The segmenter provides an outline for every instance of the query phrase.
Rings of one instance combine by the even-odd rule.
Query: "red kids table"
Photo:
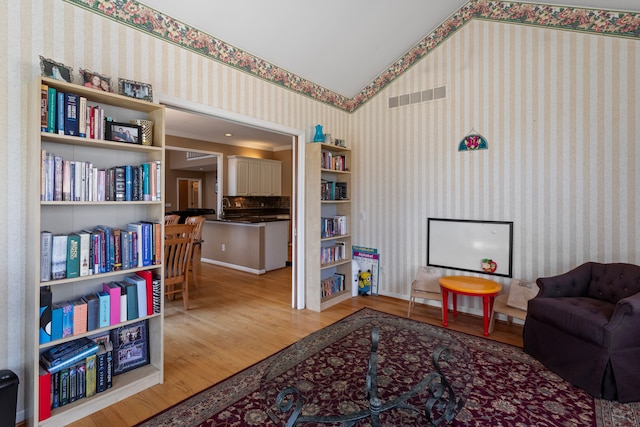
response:
[[[488,336],[489,318],[492,310],[494,298],[502,291],[502,284],[491,280],[467,276],[446,276],[439,279],[442,293],[443,315],[443,326],[448,327],[448,296],[451,292],[453,300],[453,315],[457,317],[457,295],[476,296],[481,296],[483,300],[483,312],[484,328],[483,332],[484,336]]]

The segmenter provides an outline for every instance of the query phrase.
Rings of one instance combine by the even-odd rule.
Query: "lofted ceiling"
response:
[[[172,0],[141,0],[143,4],[266,61],[347,98],[354,97],[405,53],[469,1],[463,0],[295,0],[226,0],[221,1],[199,0],[178,1]],[[241,126],[183,112],[169,110],[167,116],[167,133],[223,143],[241,144],[264,140],[264,147],[276,147],[292,143],[290,137]],[[538,4],[557,4],[575,7],[640,12],[640,0],[560,0],[556,2],[532,2]],[[238,138],[219,137],[226,132],[234,133]]]

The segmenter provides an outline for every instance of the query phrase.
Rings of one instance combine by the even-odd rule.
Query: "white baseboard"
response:
[[[220,266],[234,269],[258,275],[267,273],[266,269],[254,269],[239,265],[232,264],[218,261],[206,258],[201,258],[201,262],[205,262],[211,264]]]

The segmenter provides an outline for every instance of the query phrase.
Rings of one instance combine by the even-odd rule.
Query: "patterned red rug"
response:
[[[139,425],[146,426],[285,426],[295,407],[282,412],[276,404],[278,393],[288,387],[295,387],[298,394],[285,393],[284,402],[301,403],[301,416],[337,416],[367,411],[370,406],[366,391],[367,368],[372,342],[371,331],[374,326],[378,327],[380,339],[377,350],[377,392],[383,405],[408,394],[422,378],[434,375],[435,367],[431,357],[439,346],[444,345],[450,350],[437,361],[451,388],[440,400],[465,403],[449,426],[561,426],[634,427],[640,425],[640,403],[623,404],[595,399],[561,379],[518,348],[369,309],[363,309],[347,318],[304,338],[292,346],[174,406]],[[380,411],[380,421],[382,426],[411,426],[430,425],[424,418],[425,403],[433,394],[427,388],[404,400],[405,406],[419,408],[421,412],[403,408]],[[371,426],[371,418],[360,420],[357,426]],[[434,410],[433,420],[443,414]]]

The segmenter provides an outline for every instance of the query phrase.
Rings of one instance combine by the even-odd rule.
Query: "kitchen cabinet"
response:
[[[280,161],[239,156],[228,156],[228,196],[277,196],[281,195],[281,174],[282,166]]]
[[[260,183],[261,187],[260,190],[261,195],[268,196],[281,196],[281,177],[282,165],[280,161],[275,161],[263,160],[261,163],[261,179]]]

